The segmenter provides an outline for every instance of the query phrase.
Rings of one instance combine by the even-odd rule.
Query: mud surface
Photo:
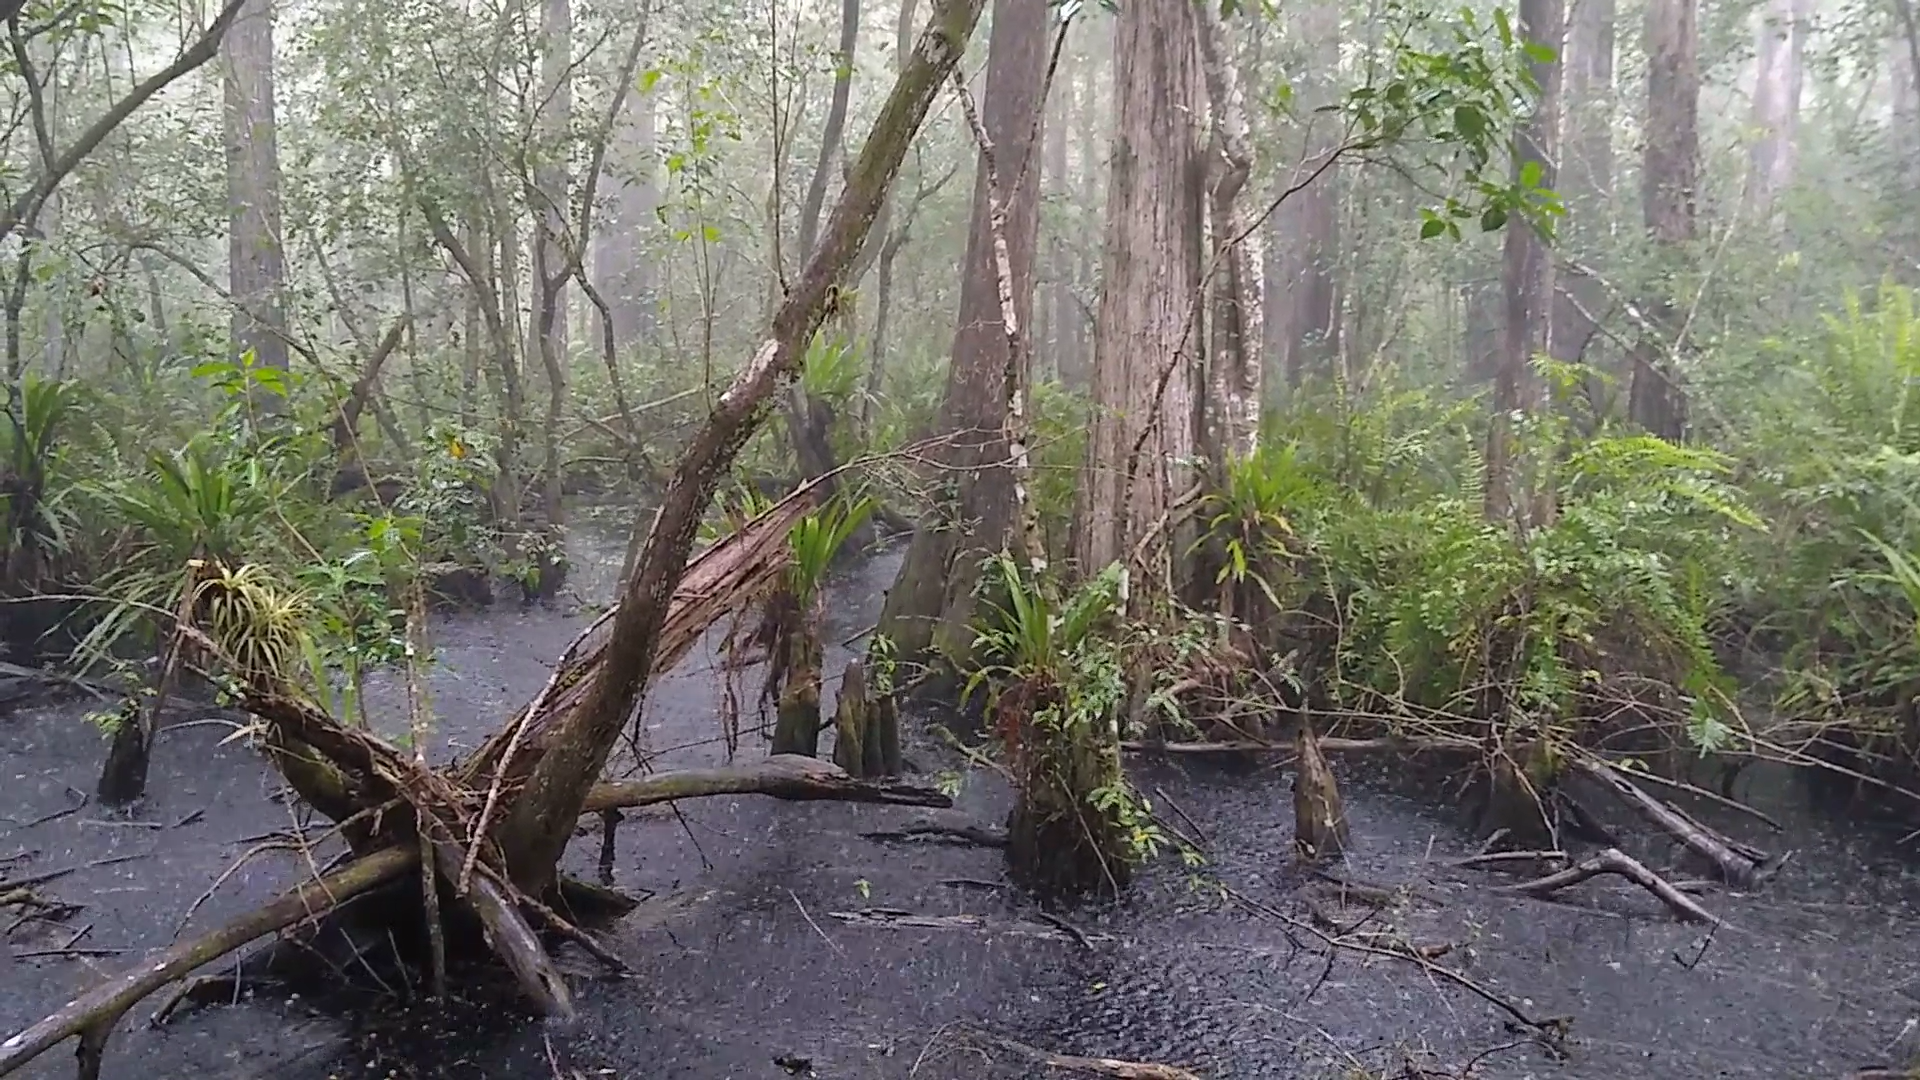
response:
[[[1703,809],[1699,815],[1760,846],[1797,851],[1782,874],[1751,898],[1710,890],[1701,900],[1730,924],[1716,932],[1676,924],[1644,894],[1602,878],[1556,904],[1497,895],[1498,876],[1447,867],[1475,845],[1446,806],[1404,795],[1376,767],[1342,762],[1355,847],[1343,874],[1380,885],[1410,884],[1415,896],[1387,913],[1313,893],[1335,923],[1453,947],[1444,960],[1537,1015],[1572,1017],[1566,1061],[1504,1026],[1500,1010],[1404,961],[1343,952],[1329,965],[1319,938],[1225,898],[1221,887],[1305,921],[1301,875],[1291,867],[1290,798],[1282,771],[1143,766],[1140,786],[1207,846],[1206,867],[1163,858],[1119,905],[1067,914],[1068,931],[1001,890],[998,852],[954,846],[879,844],[858,834],[912,820],[916,810],[717,798],[630,818],[620,831],[617,885],[654,896],[612,939],[636,977],[612,982],[569,952],[583,1024],[558,1040],[508,1008],[379,1008],[346,1015],[296,999],[199,1010],[157,1032],[145,1028],[151,1002],[124,1021],[106,1060],[105,1077],[465,1078],[617,1077],[708,1080],[790,1076],[774,1059],[806,1059],[817,1077],[942,1080],[1049,1075],[990,1042],[998,1035],[1050,1050],[1180,1063],[1211,1077],[1403,1076],[1410,1060],[1438,1074],[1504,1077],[1842,1077],[1850,1068],[1912,1057],[1920,1008],[1918,882],[1880,834],[1793,818],[1784,837]],[[85,806],[49,821],[91,789],[104,746],[79,701],[0,713],[0,859],[0,879],[71,866],[78,870],[40,887],[46,899],[86,905],[61,921],[21,923],[0,950],[0,1035],[20,1029],[86,983],[169,941],[182,914],[258,835],[293,824],[274,779],[222,723],[171,728],[156,748],[151,799],[131,821]],[[551,664],[591,614],[576,603],[553,610],[500,610],[441,621],[432,691],[437,758],[471,747],[544,682]],[[703,647],[650,694],[645,742],[657,768],[724,761],[715,657]],[[247,862],[191,918],[190,934],[270,896],[301,872],[304,856],[277,849]],[[899,560],[884,554],[834,583],[830,641],[851,639],[870,624]],[[592,601],[610,594],[618,544],[583,544],[574,588]],[[969,777],[959,811],[997,824],[1005,795],[990,778]],[[875,909],[967,918],[939,928],[901,926]],[[1763,783],[1778,817],[1800,806],[1790,782]],[[377,724],[397,730],[396,686],[380,685]],[[70,1076],[71,1057],[53,1051],[25,1075]],[[929,769],[948,767],[937,749],[915,738],[908,755]],[[1663,845],[1637,849],[1661,868],[1677,860]],[[599,844],[584,839],[573,854],[585,873]],[[103,955],[32,957],[71,944]],[[836,677],[848,649],[830,644],[827,671]],[[739,754],[763,754],[764,741],[747,731]]]

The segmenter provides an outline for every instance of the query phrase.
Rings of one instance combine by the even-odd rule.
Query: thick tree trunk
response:
[[[1647,137],[1642,175],[1645,224],[1668,282],[1686,265],[1695,229],[1695,203],[1698,172],[1698,100],[1700,84],[1695,0],[1650,0],[1645,20],[1649,55]],[[1671,361],[1680,346],[1679,313],[1671,284],[1666,286],[1645,307],[1654,326],[1643,329],[1635,349],[1629,408],[1631,420],[1653,434],[1676,442],[1684,436],[1687,410],[1684,391]]]
[[[583,701],[542,738],[521,791],[497,835],[508,866],[520,887],[534,891],[548,885],[585,798],[646,687],[673,593],[688,559],[701,516],[735,456],[761,423],[773,395],[793,380],[809,340],[827,315],[831,293],[858,251],[938,89],[958,61],[980,13],[983,0],[937,0],[928,25],[880,113],[814,253],[775,314],[770,334],[718,401],[715,410],[689,444],[667,488],[641,554],[623,588],[604,662],[591,678]]]
[[[982,559],[1009,547],[1018,525],[1006,432],[1008,389],[1006,378],[1012,346],[1003,319],[990,210],[986,154],[978,163],[959,314],[941,415],[948,423],[947,440],[932,451],[955,488],[916,533],[882,613],[878,631],[891,639],[900,656],[921,663],[935,652],[962,664],[971,650],[976,585]],[[1005,215],[1005,237],[1015,318],[1022,327],[1031,316],[1041,168],[1025,164],[1040,150],[1035,141],[1049,46],[1047,0],[995,0],[983,120],[1000,185],[1019,185],[998,193]]]
[[[274,88],[273,0],[248,0],[223,41],[229,220],[229,290],[232,298],[231,329],[234,354],[251,351],[260,365],[285,371],[288,364],[284,293],[286,276]]]
[[[1172,552],[1162,525],[1174,502],[1193,483],[1189,465],[1197,450],[1194,423],[1199,320],[1194,317],[1200,281],[1201,198],[1197,117],[1199,73],[1190,5],[1183,0],[1142,0],[1124,5],[1115,23],[1115,116],[1100,310],[1095,327],[1092,425],[1076,514],[1076,555],[1084,574],[1118,562],[1153,570],[1139,580],[1142,588],[1164,580]]]
[[[1531,375],[1532,357],[1546,349],[1551,312],[1552,272],[1544,240],[1524,220],[1509,221],[1503,246],[1503,282],[1506,295],[1506,319],[1495,385],[1487,454],[1486,514],[1493,521],[1509,520],[1522,508],[1511,444],[1510,418],[1517,411],[1533,407],[1538,390]],[[1562,0],[1521,0],[1519,33],[1529,42],[1541,43],[1555,50],[1551,59],[1532,61],[1531,68],[1540,92],[1536,107],[1519,132],[1514,155],[1514,175],[1531,166],[1540,169],[1539,186],[1550,189],[1556,185],[1556,146],[1560,47],[1564,33]]]

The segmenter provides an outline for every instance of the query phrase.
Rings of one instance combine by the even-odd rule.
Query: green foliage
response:
[[[856,499],[837,497],[824,506],[800,518],[789,530],[789,546],[791,561],[786,572],[787,587],[804,609],[810,608],[817,598],[831,564],[846,542],[871,514],[876,503],[869,497],[863,496]]]

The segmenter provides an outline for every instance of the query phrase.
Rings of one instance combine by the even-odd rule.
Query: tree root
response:
[[[1731,839],[1696,821],[1679,809],[1654,797],[1627,778],[1617,769],[1601,760],[1583,757],[1575,760],[1574,767],[1602,784],[1646,820],[1707,861],[1724,881],[1737,888],[1752,888],[1776,871],[1785,858],[1775,860],[1765,852]]]
[[[1570,867],[1537,879],[1508,886],[1505,890],[1539,898],[1546,898],[1563,889],[1602,874],[1617,874],[1645,888],[1683,920],[1719,925],[1721,920],[1641,863],[1615,848],[1609,848]]]
[[[96,1076],[109,1032],[130,1007],[161,987],[253,941],[298,922],[324,913],[347,899],[407,873],[418,853],[397,847],[363,858],[326,877],[304,883],[288,894],[196,940],[182,943],[78,996],[61,1009],[0,1044],[0,1077],[11,1073],[69,1037],[81,1036],[81,1076]]]

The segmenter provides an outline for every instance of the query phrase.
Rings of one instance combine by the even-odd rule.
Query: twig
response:
[[[1776,819],[1757,808],[1692,784],[1658,774],[1648,769],[1625,769],[1616,763],[1608,762],[1611,766],[1640,780],[1645,780],[1683,792],[1749,816],[1761,822],[1777,832],[1786,832],[1785,826]]]
[[[948,824],[933,822],[911,823],[896,830],[874,830],[860,833],[861,838],[878,841],[904,841],[925,839],[955,841],[993,848],[1005,848],[1009,840],[1004,833],[984,826]]]
[[[1298,919],[1223,885],[1224,895],[1252,912],[1309,932],[1329,946],[1367,954],[1398,959],[1415,965],[1430,975],[1439,977],[1465,989],[1498,1008],[1518,1023],[1539,1036],[1556,1055],[1564,1055],[1564,1041],[1573,1019],[1568,1016],[1538,1018],[1520,1004],[1494,991],[1466,974],[1436,963],[1413,949],[1386,948],[1334,936],[1304,920]]]
[[[1018,1054],[1033,1063],[1055,1069],[1063,1069],[1110,1077],[1116,1080],[1200,1080],[1197,1074],[1187,1069],[1165,1064],[1098,1057],[1088,1057],[1053,1053],[1007,1037],[976,1030],[971,1032],[983,1040]]]
[[[1210,840],[1205,831],[1161,786],[1156,785],[1153,792],[1192,829],[1202,844],[1210,846]]]
[[[790,887],[787,891],[805,920],[824,941],[838,954],[845,956],[844,950],[835,942],[824,931],[812,917],[794,891]]]

